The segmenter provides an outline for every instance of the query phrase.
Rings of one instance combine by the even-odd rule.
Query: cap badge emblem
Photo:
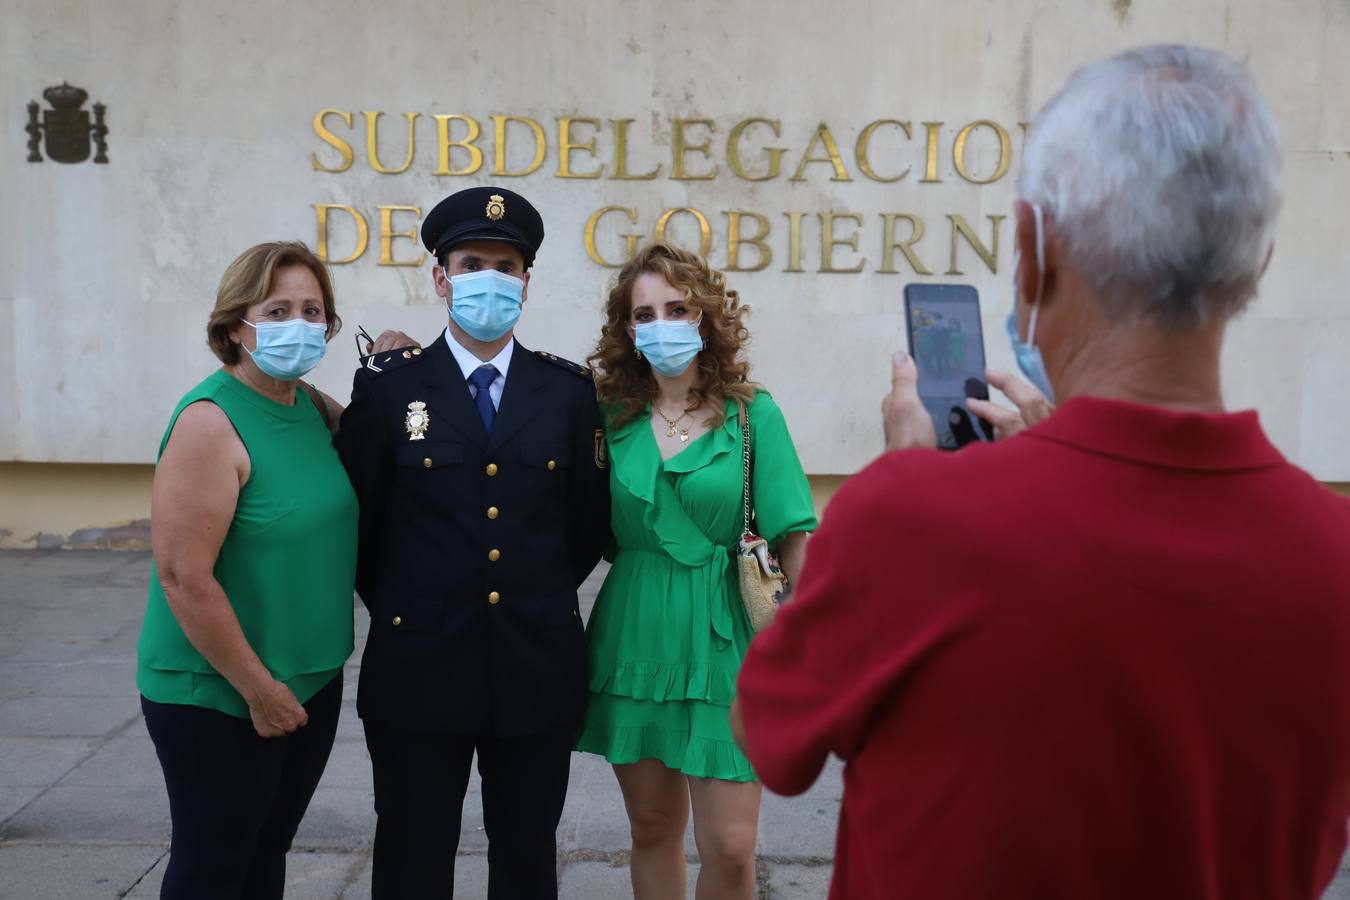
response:
[[[501,195],[494,194],[489,197],[485,212],[488,219],[495,222],[500,220],[505,216],[506,210],[504,199]]]
[[[422,441],[429,426],[429,415],[426,410],[426,404],[421,401],[415,401],[408,404],[408,411],[405,418],[405,425],[410,441]]]

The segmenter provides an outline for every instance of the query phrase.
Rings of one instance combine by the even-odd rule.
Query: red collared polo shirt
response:
[[[750,759],[766,786],[788,795],[808,788],[831,752],[847,761],[831,898],[942,898],[1315,900],[1336,872],[1350,813],[1350,505],[1286,462],[1262,433],[1255,413],[1201,415],[1081,397],[1017,438],[952,454],[915,450],[884,456],[841,488],[812,542],[795,599],[753,643],[738,680]]]

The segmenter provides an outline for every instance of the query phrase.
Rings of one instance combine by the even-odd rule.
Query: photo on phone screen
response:
[[[985,376],[986,367],[978,295],[975,287],[966,285],[910,284],[903,289],[910,351],[918,370],[920,399],[933,418],[939,447],[943,449],[956,449],[972,440],[988,438],[988,430],[980,434],[981,424],[972,419],[965,407],[966,397],[988,398]]]

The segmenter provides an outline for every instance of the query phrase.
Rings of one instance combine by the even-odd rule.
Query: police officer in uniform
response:
[[[512,337],[544,231],[540,215],[525,199],[504,188],[482,187],[463,190],[439,202],[422,223],[421,238],[436,260],[435,291],[450,305],[450,326],[430,346],[375,354],[359,370],[335,443],[361,504],[357,589],[372,618],[359,681],[358,702],[373,768],[377,819],[372,896],[378,900],[451,896],[463,799],[476,752],[489,850],[489,899],[556,898],[555,835],[566,793],[571,748],[587,693],[583,626],[575,592],[597,563],[610,535],[604,436],[589,370],[545,352],[526,350]]]

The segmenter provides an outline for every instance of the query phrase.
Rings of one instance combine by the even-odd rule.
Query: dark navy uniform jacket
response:
[[[357,589],[372,618],[358,689],[358,712],[363,719],[415,731],[512,738],[579,724],[587,693],[584,632],[575,591],[595,566],[610,537],[610,506],[603,431],[589,370],[516,344],[491,434],[487,433],[444,335],[422,352],[397,351],[380,356],[381,371],[359,370],[335,443],[360,502]],[[408,415],[414,403],[424,404],[425,431]]]

